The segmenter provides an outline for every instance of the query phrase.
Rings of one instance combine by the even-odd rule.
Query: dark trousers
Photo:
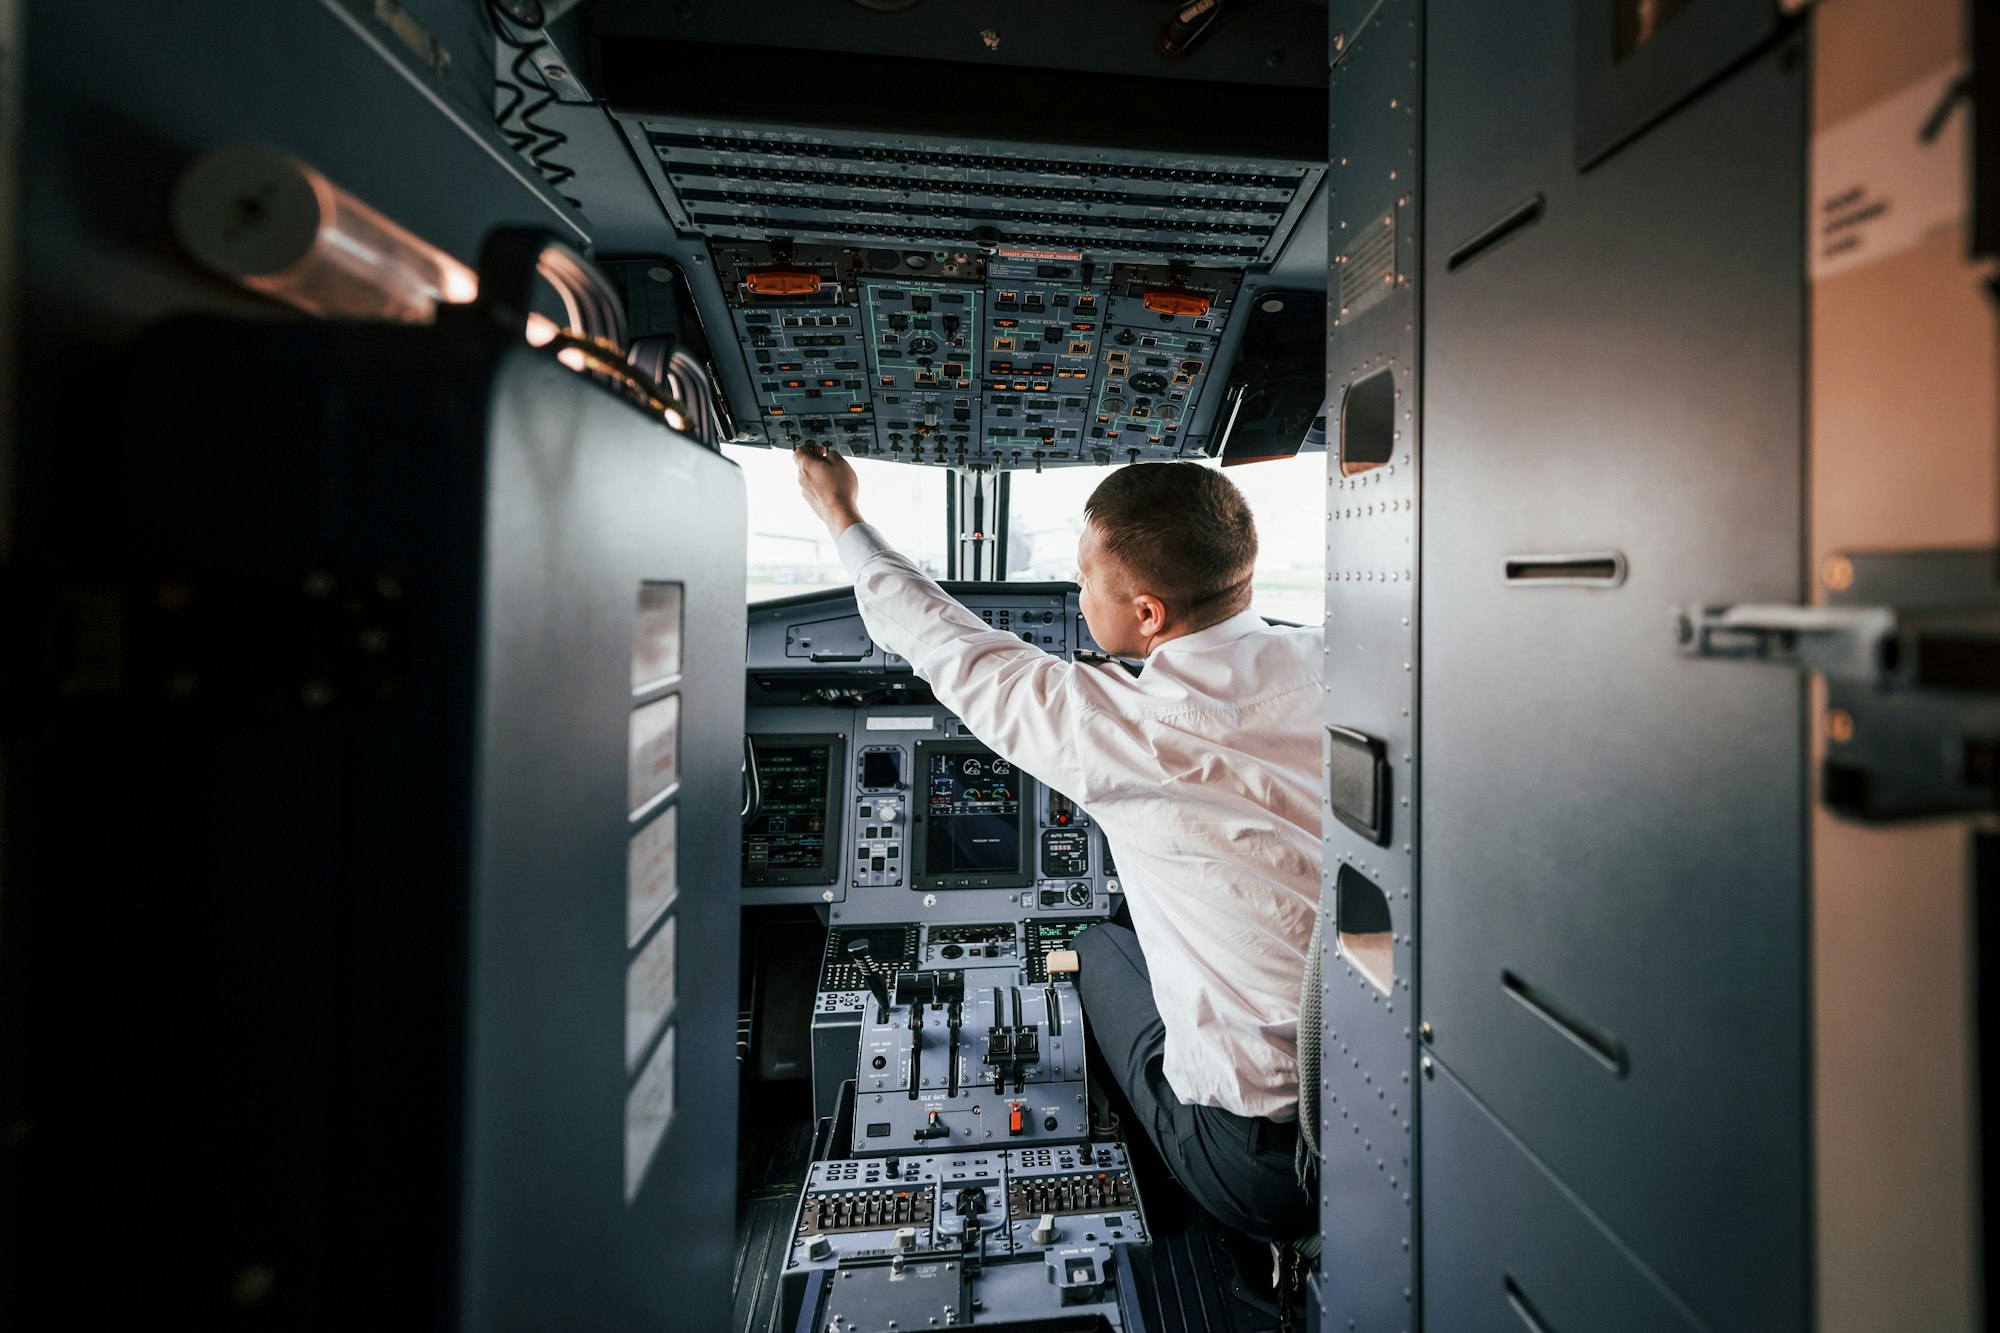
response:
[[[1135,934],[1123,926],[1100,924],[1081,933],[1075,942],[1081,965],[1077,986],[1090,1036],[1111,1076],[1175,1177],[1199,1205],[1226,1225],[1259,1241],[1288,1240],[1311,1230],[1317,1220],[1311,1199],[1297,1184],[1294,1163],[1297,1126],[1181,1102],[1163,1075],[1164,1025],[1153,999],[1148,966]]]

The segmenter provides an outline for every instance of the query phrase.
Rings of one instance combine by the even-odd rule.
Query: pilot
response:
[[[1296,1046],[1306,949],[1316,921],[1321,876],[1320,743],[1323,642],[1320,630],[1271,627],[1249,609],[1257,537],[1247,501],[1221,472],[1193,463],[1135,464],[1110,473],[1088,499],[1078,553],[1082,613],[1095,640],[1111,655],[1145,661],[1137,677],[1117,663],[1072,664],[989,625],[955,601],[860,517],[856,471],[839,455],[811,443],[795,451],[803,494],[835,538],[871,637],[902,657],[989,748],[1089,810],[1114,845],[1133,929],[1103,923],[1077,937],[1084,1013],[1113,1079],[1187,1193],[1225,1225],[1258,1242],[1288,1240],[1312,1230],[1316,1213],[1295,1172],[1299,1096]]]

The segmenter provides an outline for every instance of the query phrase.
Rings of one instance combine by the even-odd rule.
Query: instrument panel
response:
[[[904,661],[870,641],[850,590],[807,595],[752,607],[748,654],[751,697],[746,723],[760,796],[743,834],[741,893],[745,904],[814,903],[829,906],[831,923],[1004,921],[1030,914],[1098,919],[1114,910],[1120,887],[1102,830],[1077,803],[993,752],[957,718],[935,703]],[[952,584],[947,589],[986,623],[1071,661],[1096,652],[1078,610],[1074,584]]]
[[[833,922],[985,920],[1028,912],[1102,916],[1113,910],[1120,890],[1100,827],[1077,805],[995,754],[947,713],[887,706],[849,709],[752,708],[751,744],[760,778],[785,784],[785,792],[769,793],[743,833],[741,892],[746,905],[806,902],[831,904]],[[888,787],[865,788],[857,768],[872,758],[909,776]],[[861,742],[854,764],[843,759],[850,737]],[[806,733],[804,724],[842,730]]]

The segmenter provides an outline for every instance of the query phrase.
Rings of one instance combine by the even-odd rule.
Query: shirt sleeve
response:
[[[914,671],[984,744],[1019,767],[1080,803],[1089,800],[1077,733],[1086,710],[1074,691],[1076,667],[1004,630],[995,629],[960,604],[904,556],[892,549],[872,525],[857,523],[840,536],[837,550],[853,581],[861,616],[874,642],[909,661]]]

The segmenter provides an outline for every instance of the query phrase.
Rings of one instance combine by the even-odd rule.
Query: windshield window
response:
[[[1327,482],[1327,454],[1318,451],[1289,459],[1230,467],[1225,475],[1241,490],[1255,515],[1260,552],[1253,578],[1253,609],[1266,617],[1310,625],[1324,622],[1324,493]],[[1077,578],[1076,549],[1083,525],[1083,505],[1108,472],[1105,468],[1085,467],[1014,473],[1010,484],[1007,568],[1009,580],[1074,582]]]
[[[723,445],[723,453],[742,467],[748,498],[748,600],[752,602],[846,586],[851,583],[823,524],[812,513],[798,489],[795,464],[789,450]],[[868,521],[880,529],[892,544],[934,578],[945,577],[946,470],[860,459],[852,460],[861,481],[860,506]]]

